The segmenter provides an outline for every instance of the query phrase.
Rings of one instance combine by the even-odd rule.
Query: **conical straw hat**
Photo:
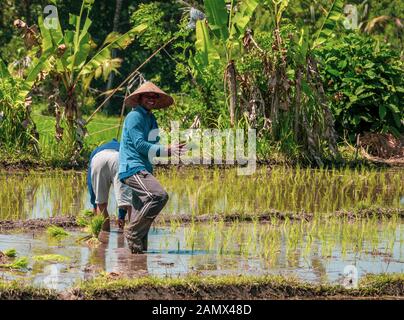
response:
[[[166,108],[173,104],[174,102],[173,98],[167,94],[151,82],[146,82],[142,85],[125,99],[125,105],[128,106],[135,107],[133,106],[139,105],[140,101],[139,100],[141,94],[148,93],[155,93],[159,95],[156,102],[156,107],[159,108]]]

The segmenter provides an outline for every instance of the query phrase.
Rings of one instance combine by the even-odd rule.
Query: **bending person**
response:
[[[120,145],[118,141],[114,139],[113,140],[98,147],[91,153],[87,175],[87,183],[94,211],[98,214],[102,214],[106,219],[101,230],[110,231],[110,225],[109,214],[107,210],[108,204],[109,192],[111,185],[113,185],[117,204],[119,208],[118,215],[118,227],[120,231],[124,231],[125,217],[128,212],[128,217],[130,220],[132,196],[132,190],[118,179],[119,159],[119,151]]]

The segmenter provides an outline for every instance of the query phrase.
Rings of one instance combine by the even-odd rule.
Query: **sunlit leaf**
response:
[[[212,31],[217,37],[223,41],[227,40],[229,36],[228,25],[228,17],[229,17],[226,6],[226,0],[206,0],[204,1],[206,13],[209,26]]]

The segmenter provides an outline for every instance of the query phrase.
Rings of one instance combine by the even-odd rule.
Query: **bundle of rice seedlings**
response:
[[[47,254],[43,255],[33,256],[33,260],[38,261],[45,261],[58,262],[62,262],[69,261],[70,259],[69,257],[57,254]]]
[[[96,246],[101,243],[98,239],[99,233],[100,233],[105,220],[104,216],[99,215],[95,215],[95,216],[91,218],[87,227],[90,234],[84,237],[79,239],[78,241],[86,241],[88,245],[92,246]]]
[[[105,218],[101,215],[97,215],[91,219],[89,226],[92,237],[97,238],[102,228]]]
[[[10,257],[8,258],[12,258],[16,257],[17,253],[15,249],[9,249],[5,251],[4,252],[5,256]]]
[[[86,227],[90,224],[91,220],[94,216],[94,214],[93,210],[85,209],[80,212],[76,219],[77,224],[82,227]]]
[[[59,238],[70,235],[61,227],[57,227],[59,226],[51,225],[53,226],[49,226],[46,231],[49,236],[53,238]]]
[[[28,265],[28,258],[26,257],[21,257],[17,259],[12,263],[8,264],[4,264],[0,265],[0,268],[6,268],[14,270],[22,270],[27,269]]]

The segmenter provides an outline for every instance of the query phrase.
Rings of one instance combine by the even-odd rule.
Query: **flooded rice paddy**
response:
[[[306,225],[299,223],[282,224],[234,223],[193,224],[186,226],[152,228],[149,234],[149,248],[146,255],[133,255],[129,252],[124,235],[113,230],[109,233],[103,232],[100,237],[102,243],[97,247],[93,248],[77,241],[84,233],[71,230],[70,235],[60,240],[50,239],[44,232],[10,233],[0,235],[0,252],[13,247],[19,255],[28,257],[29,263],[27,268],[17,272],[0,268],[0,277],[4,279],[23,279],[34,285],[62,290],[73,285],[79,280],[91,279],[103,272],[129,277],[136,277],[148,275],[163,277],[175,277],[189,275],[260,275],[275,274],[295,276],[303,280],[315,283],[342,283],[344,268],[348,265],[356,265],[359,277],[369,273],[404,273],[404,226],[400,221],[381,222],[362,222],[357,226],[347,222],[338,225],[330,224],[321,226],[310,223]]]
[[[340,210],[351,210],[373,206],[381,208],[393,208],[404,207],[404,170],[323,170],[275,168],[262,167],[252,176],[237,176],[237,169],[217,170],[198,169],[164,170],[157,171],[156,177],[166,189],[170,197],[162,215],[186,214],[197,215],[216,213],[217,214],[242,214],[261,213],[273,209],[281,211],[323,213],[330,213]],[[46,218],[67,215],[76,215],[80,210],[91,207],[87,190],[85,172],[7,173],[0,173],[0,220],[14,220],[36,218]],[[112,191],[110,197],[109,212],[116,212],[116,207]]]
[[[162,214],[168,217],[184,214],[196,215],[215,214],[247,214],[262,213],[270,210],[319,213],[312,221],[299,221],[272,219],[268,221],[237,222],[211,221],[183,225],[174,219],[164,224],[155,224],[149,234],[149,249],[145,255],[130,255],[124,235],[114,230],[100,235],[101,244],[97,247],[90,247],[84,242],[77,241],[86,234],[79,230],[68,230],[69,235],[59,240],[51,239],[44,230],[9,232],[0,234],[0,251],[15,248],[19,257],[28,257],[28,266],[18,271],[0,267],[0,279],[23,279],[34,285],[63,290],[80,280],[90,279],[105,272],[120,276],[135,277],[147,275],[176,277],[193,274],[202,275],[225,275],[232,274],[253,275],[276,274],[296,276],[303,280],[318,283],[342,283],[344,269],[348,264],[357,267],[359,277],[369,273],[404,273],[404,223],[398,215],[361,219],[333,218],[321,219],[321,213],[332,213],[338,210],[353,210],[367,208],[404,208],[404,170],[330,170],[290,169],[276,167],[259,169],[253,176],[236,176],[236,170],[212,170],[198,169],[162,170],[157,172],[158,179],[168,192],[170,199]],[[9,173],[2,172],[0,176],[0,220],[14,220],[44,218],[76,214],[90,207],[86,186],[85,172]],[[112,192],[109,212],[116,211]]]

